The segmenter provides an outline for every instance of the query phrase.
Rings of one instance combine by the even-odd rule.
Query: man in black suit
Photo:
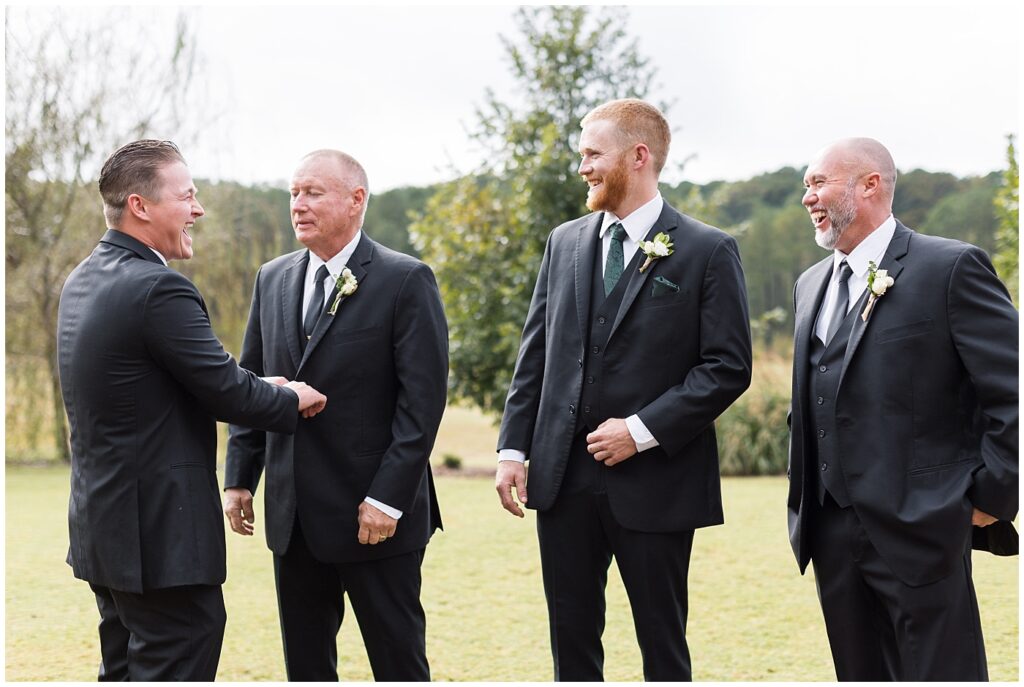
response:
[[[60,297],[57,332],[60,381],[71,430],[70,548],[68,558],[76,577],[90,582],[100,611],[101,680],[214,680],[226,618],[220,586],[226,577],[223,524],[220,518],[215,456],[217,419],[285,432],[295,431],[299,410],[311,415],[323,407],[326,398],[301,382],[277,387],[238,367],[213,334],[203,298],[187,278],[166,266],[166,261],[192,257],[191,227],[204,213],[187,167],[174,143],[142,139],[120,148],[103,164],[99,184],[109,229],[93,252],[68,277]]]
[[[812,561],[837,675],[840,680],[987,680],[987,669],[971,569],[970,547],[1016,550],[1012,524],[1018,508],[1018,315],[984,251],[966,243],[914,233],[891,215],[897,170],[888,151],[874,139],[844,139],[823,150],[806,170],[803,203],[811,215],[818,244],[834,253],[802,274],[795,285],[795,338],[788,507],[790,539],[802,573]]]
[[[536,511],[556,680],[602,680],[603,672],[604,591],[611,559],[614,555],[629,596],[647,680],[690,680],[691,668],[685,637],[688,568],[694,529],[723,522],[714,420],[749,386],[751,349],[744,281],[736,243],[729,235],[677,212],[660,198],[657,178],[666,160],[670,139],[669,126],[658,109],[637,99],[606,102],[582,120],[580,174],[590,186],[586,204],[594,213],[565,223],[551,233],[543,257],[500,430],[496,487],[503,506],[518,517],[524,515],[512,496]],[[529,499],[524,461],[529,460]]]
[[[374,242],[361,230],[368,199],[366,172],[355,159],[338,151],[320,150],[303,157],[291,180],[291,216],[297,238],[306,248],[265,263],[257,275],[241,363],[262,373],[304,380],[329,394],[333,402],[323,414],[300,427],[293,436],[232,428],[228,451],[225,512],[235,533],[252,535],[252,495],[265,468],[266,537],[273,554],[288,680],[337,681],[336,637],[344,614],[344,594],[350,599],[376,680],[430,680],[425,650],[425,616],[420,602],[421,566],[427,542],[441,522],[428,460],[445,405],[447,382],[447,325],[434,275],[425,264]]]

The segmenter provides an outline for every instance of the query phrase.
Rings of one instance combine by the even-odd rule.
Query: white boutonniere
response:
[[[869,293],[868,301],[861,315],[862,321],[866,321],[877,300],[887,292],[888,288],[894,285],[894,278],[888,276],[887,270],[883,270],[877,269],[877,265],[873,261],[869,261],[869,268],[867,282]]]
[[[342,270],[341,274],[336,281],[337,294],[328,313],[330,316],[334,316],[342,299],[355,293],[358,287],[358,281],[350,269],[346,267]]]
[[[673,245],[669,236],[663,232],[659,232],[652,241],[640,241],[638,245],[641,251],[646,255],[646,259],[642,266],[638,269],[641,274],[656,260],[670,255],[674,252]]]

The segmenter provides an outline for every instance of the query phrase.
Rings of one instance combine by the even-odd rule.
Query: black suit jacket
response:
[[[1004,521],[1013,521],[1018,509],[1018,315],[984,251],[963,242],[917,234],[899,223],[880,266],[896,281],[875,305],[866,322],[857,314],[847,348],[834,408],[841,467],[853,508],[875,547],[901,581],[917,586],[943,578],[958,564],[971,529],[972,505]],[[832,271],[831,255],[802,274],[794,287],[795,341],[791,420],[789,511],[790,538],[802,572],[810,559],[805,531],[816,495],[815,466],[807,448],[812,427],[807,401],[808,361],[813,326]]]
[[[447,385],[447,325],[434,275],[424,263],[375,243],[364,233],[347,265],[359,282],[356,292],[343,299],[335,315],[322,315],[303,354],[300,344],[302,286],[309,256],[306,249],[282,256],[262,266],[257,276],[241,359],[242,364],[264,375],[278,375],[307,382],[329,397],[325,411],[301,423],[294,436],[231,428],[225,486],[255,489],[266,469],[265,516],[267,542],[273,552],[283,555],[287,550],[297,512],[309,547],[315,557],[326,562],[351,562],[387,557],[423,548],[441,522],[428,460],[445,406]],[[403,512],[395,535],[385,543],[371,546],[358,544],[357,507],[368,496]],[[325,302],[329,307],[335,296],[329,295]]]
[[[70,540],[69,561],[76,577],[117,590],[139,593],[143,590],[193,584],[221,584],[225,579],[225,542],[215,459],[217,419],[292,432],[298,419],[296,394],[272,385],[238,367],[213,334],[203,298],[189,279],[164,265],[148,247],[124,233],[108,230],[91,255],[75,268],[63,286],[58,313],[58,358],[62,393],[71,428],[72,467],[69,512]]]
[[[622,276],[629,281],[606,346],[602,406],[605,416],[624,418],[636,413],[660,444],[606,470],[609,504],[618,522],[627,528],[650,532],[688,530],[723,522],[714,420],[750,385],[751,347],[744,280],[736,242],[727,234],[679,213],[667,204],[646,239],[666,231],[674,243],[674,254],[660,259],[643,273],[635,270]],[[527,319],[500,430],[499,447],[526,450],[529,463],[529,507],[545,511],[553,505],[565,472],[584,381],[583,358],[590,328],[591,290],[602,213],[594,213],[558,226],[549,237]],[[679,291],[653,295],[654,280],[660,276],[679,286]]]

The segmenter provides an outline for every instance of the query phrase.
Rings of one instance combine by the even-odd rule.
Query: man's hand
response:
[[[359,543],[373,545],[383,542],[388,538],[394,536],[397,526],[398,520],[389,516],[364,500],[360,505],[358,511],[358,521],[359,525],[358,536]]]
[[[608,466],[612,466],[625,460],[637,454],[637,446],[629,431],[624,419],[610,418],[602,423],[595,431],[588,434],[586,438],[588,443],[587,450],[594,456],[595,460],[601,461]]]
[[[285,387],[290,389],[299,395],[298,410],[302,412],[303,417],[309,418],[314,416],[324,409],[327,401],[327,397],[305,383],[297,381],[291,381],[284,384]]]
[[[231,530],[239,534],[249,536],[253,535],[254,529],[253,524],[254,520],[253,497],[249,489],[241,488],[229,488],[225,490],[223,510],[229,522]]]
[[[512,514],[520,518],[524,517],[524,513],[512,496],[513,486],[519,502],[525,505],[527,501],[527,478],[525,464],[512,460],[505,460],[498,463],[495,486],[503,508]]]
[[[985,527],[994,523],[999,519],[982,511],[977,508],[973,508],[972,521],[972,525],[980,527]]]

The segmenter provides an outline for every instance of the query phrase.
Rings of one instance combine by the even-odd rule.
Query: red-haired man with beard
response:
[[[582,122],[580,174],[589,185],[587,205],[594,212],[557,227],[549,237],[527,319],[501,426],[496,487],[504,509],[522,518],[523,512],[512,496],[536,511],[556,681],[603,680],[604,593],[608,568],[614,556],[630,600],[647,680],[690,680],[691,668],[685,637],[687,610],[687,574],[694,529],[723,523],[714,420],[750,385],[751,349],[744,279],[736,243],[729,235],[675,211],[659,195],[658,178],[667,156],[671,131],[661,112],[646,102],[629,99],[608,102],[589,113]],[[525,461],[530,465],[528,498]]]

